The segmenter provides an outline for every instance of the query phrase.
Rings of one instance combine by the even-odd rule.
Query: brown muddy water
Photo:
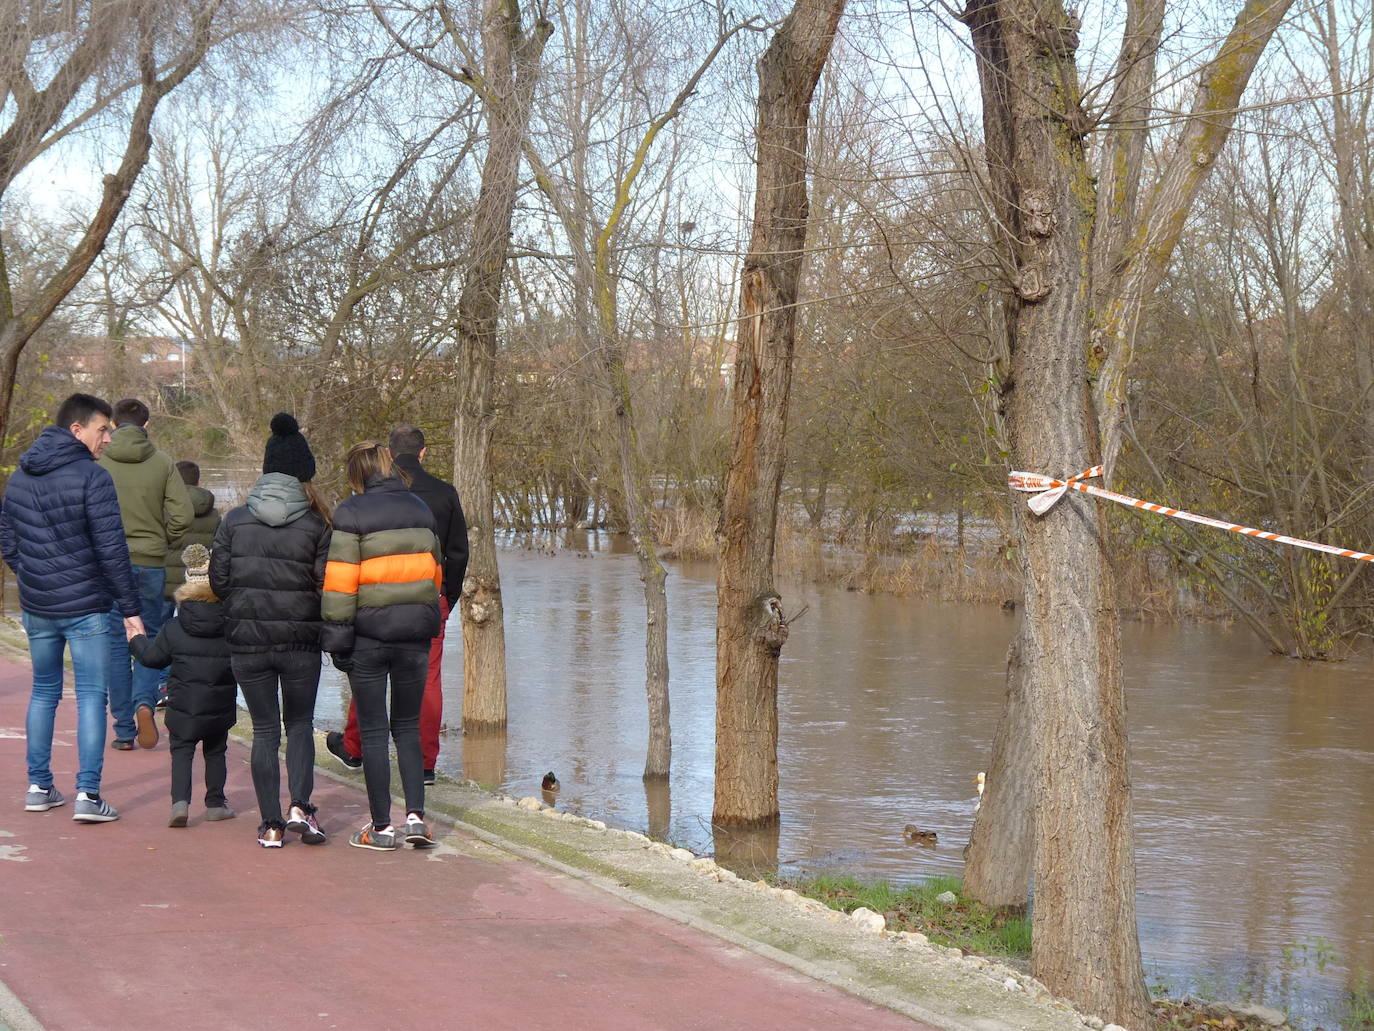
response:
[[[1345,997],[1374,966],[1374,674],[1368,658],[1322,666],[1271,657],[1242,629],[1131,625],[1123,631],[1136,821],[1139,926],[1148,980],[1173,992],[1262,1000],[1288,1008],[1308,1026],[1348,1024]],[[903,882],[960,870],[976,801],[971,780],[985,766],[1004,688],[1004,654],[1018,618],[992,608],[945,605],[807,586],[783,589],[790,607],[809,604],[784,650],[780,678],[780,828],[776,857],[785,873],[843,873]],[[467,740],[448,732],[439,768],[522,796],[539,794],[540,776],[551,769],[563,784],[557,805],[713,853],[709,820],[712,803],[715,599],[712,567],[676,566],[669,580],[673,771],[668,790],[647,794],[640,777],[647,731],[643,685],[643,607],[635,560],[603,541],[601,551],[548,554],[513,547],[500,552],[508,634],[509,730],[504,740]],[[452,621],[444,675],[447,719],[456,722],[461,708],[461,635]],[[330,669],[318,709],[320,726],[338,726],[346,697]],[[901,836],[907,822],[938,831],[937,848],[908,845]]]

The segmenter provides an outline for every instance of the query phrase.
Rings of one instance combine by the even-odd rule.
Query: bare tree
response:
[[[666,779],[671,766],[671,745],[667,627],[666,571],[658,555],[635,411],[619,297],[625,262],[622,239],[641,191],[641,177],[662,133],[681,113],[720,53],[738,33],[753,26],[755,21],[735,22],[724,9],[716,11],[716,36],[705,54],[695,59],[680,88],[663,104],[650,99],[639,79],[645,74],[633,61],[615,71],[627,79],[636,116],[629,131],[620,130],[610,161],[603,215],[597,211],[587,160],[594,145],[588,129],[597,121],[592,109],[605,103],[615,90],[588,97],[587,109],[571,111],[570,167],[566,175],[558,174],[530,147],[529,160],[571,249],[573,319],[594,357],[614,424],[619,492],[643,583],[646,613],[646,697],[650,720],[644,779]],[[627,56],[649,41],[636,40],[624,11],[612,10],[614,33]],[[576,49],[570,55],[577,92],[590,94],[593,83],[585,54]],[[586,19],[588,13],[576,4],[575,17]]]
[[[1012,468],[1065,473],[1090,466],[1100,453],[1114,460],[1119,440],[1122,383],[1141,306],[1163,276],[1188,210],[1232,123],[1237,103],[1264,45],[1288,8],[1288,0],[1247,3],[1217,55],[1203,70],[1190,118],[1184,123],[1162,173],[1137,211],[1117,209],[1135,198],[1126,186],[1144,149],[1126,141],[1114,150],[1104,186],[1111,198],[1110,217],[1096,219],[1105,241],[1126,240],[1104,283],[1093,281],[1094,261],[1106,243],[1092,236],[1097,197],[1083,140],[1091,128],[1076,68],[1079,20],[1060,3],[1039,5],[1018,0],[970,0],[963,15],[972,35],[981,86],[987,171],[999,252],[1007,270],[1006,342],[1010,373],[1003,385]],[[1154,1020],[1145,989],[1135,919],[1131,802],[1115,596],[1102,515],[1086,506],[1063,506],[1041,519],[1022,518],[1019,526],[1026,601],[1018,649],[1036,770],[1036,909],[1032,969],[1052,990],[1125,1026],[1148,1027]],[[1124,91],[1107,110],[1129,131],[1141,132],[1139,88],[1154,77],[1132,75],[1138,61],[1152,61],[1162,17],[1146,3],[1128,15],[1118,83]],[[1101,424],[1088,397],[1090,342],[1102,367],[1098,390]],[[1030,776],[1029,769],[990,769],[990,786]]]
[[[807,156],[811,98],[828,57],[845,0],[798,0],[775,33],[758,65],[757,175],[752,236],[741,274],[738,350],[734,371],[731,454],[720,531],[722,549],[717,592],[717,683],[714,823],[723,826],[767,826],[778,822],[777,723],[778,659],[788,633],[780,596],[773,583],[773,565],[795,338],[796,305],[808,223]]]
[[[445,2],[406,12],[408,32],[419,34],[419,43],[403,35],[391,10],[372,4],[373,13],[399,47],[433,70],[472,89],[480,101],[487,126],[488,142],[456,324],[458,394],[454,411],[454,476],[469,523],[470,560],[460,602],[464,645],[464,732],[479,733],[504,729],[507,718],[503,607],[495,546],[491,454],[499,313],[523,148],[545,45],[554,28],[541,11],[527,30],[518,0],[484,0],[480,16],[481,60],[468,46],[459,14]],[[460,60],[444,60],[444,47],[452,50]]]
[[[215,23],[223,0],[208,0],[190,5],[159,0],[105,0],[52,6],[11,1],[0,9],[0,22],[8,26],[0,84],[10,120],[0,137],[0,200],[4,199],[21,173],[43,154],[82,127],[104,117],[115,117],[125,144],[116,170],[104,176],[100,196],[61,267],[29,297],[15,303],[0,244],[0,440],[4,439],[20,352],[92,267],[126,202],[152,148],[151,124],[158,105],[199,66],[215,39]],[[126,94],[137,98],[127,119],[114,114],[117,101]]]

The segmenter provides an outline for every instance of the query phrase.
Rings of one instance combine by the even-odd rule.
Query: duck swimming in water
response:
[[[938,840],[937,832],[933,830],[921,830],[912,824],[908,824],[904,827],[903,834],[904,840],[910,843],[926,845],[935,845]]]
[[[545,774],[541,782],[541,789],[550,792],[558,792],[560,785],[554,773],[551,771]]]

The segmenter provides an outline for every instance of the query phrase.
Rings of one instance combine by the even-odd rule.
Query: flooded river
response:
[[[1308,1026],[1337,1024],[1343,993],[1374,964],[1374,674],[1368,660],[1313,666],[1269,656],[1241,629],[1126,625],[1124,639],[1137,835],[1140,934],[1150,983],[1227,998],[1247,996],[1294,1008]],[[868,596],[831,588],[783,588],[790,606],[810,605],[784,650],[780,680],[780,865],[791,873],[836,872],[906,881],[960,869],[975,800],[971,779],[985,765],[1001,702],[1004,654],[1018,617],[991,609]],[[540,775],[552,769],[564,785],[557,804],[710,853],[714,728],[714,573],[712,567],[675,566],[669,581],[673,770],[669,788],[647,795],[641,777],[647,729],[643,688],[643,607],[634,557],[605,550],[555,555],[508,547],[500,552],[508,634],[509,731],[504,739],[466,741],[455,731],[445,737],[439,768],[520,795],[537,795]],[[461,636],[454,618],[445,665],[446,716],[456,724],[461,708]],[[320,726],[339,726],[345,698],[331,669],[318,708]],[[915,848],[901,839],[906,822],[938,830],[937,848]]]

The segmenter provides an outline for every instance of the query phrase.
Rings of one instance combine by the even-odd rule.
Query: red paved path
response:
[[[210,1028],[514,1028],[907,1029],[921,1026],[533,863],[411,851],[387,854],[348,848],[345,836],[366,817],[361,790],[319,777],[315,796],[330,843],[304,847],[292,834],[283,850],[259,849],[246,747],[230,743],[228,795],[240,818],[206,825],[198,788],[189,829],[169,830],[169,760],[165,738],[154,751],[106,752],[103,792],[122,815],[115,824],[85,825],[71,821],[76,763],[75,706],[69,685],[59,712],[52,770],[68,804],[45,813],[25,813],[24,715],[29,686],[28,668],[0,659],[0,978],[48,1030],[188,1026]]]

